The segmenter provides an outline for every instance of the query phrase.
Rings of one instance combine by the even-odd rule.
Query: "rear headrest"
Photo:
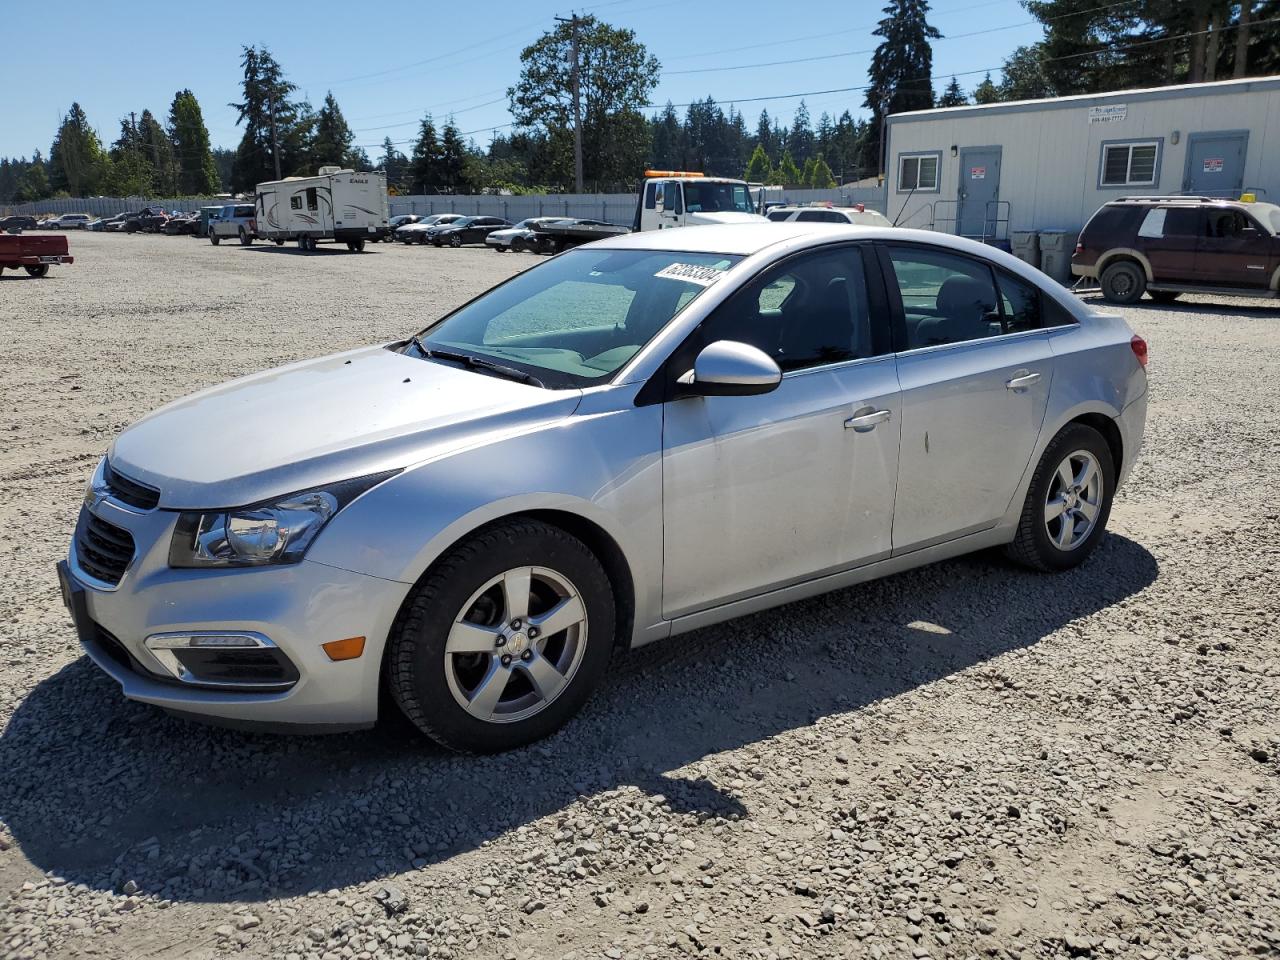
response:
[[[995,291],[992,285],[967,276],[953,276],[944,282],[938,293],[936,302],[938,311],[945,316],[958,317],[981,316],[996,309]]]

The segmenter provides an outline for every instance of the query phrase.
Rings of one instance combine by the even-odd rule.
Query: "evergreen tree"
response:
[[[108,193],[121,197],[149,197],[154,195],[153,166],[145,151],[140,131],[132,115],[121,119],[119,136],[110,149],[111,171],[105,186]]]
[[[884,117],[894,113],[931,108],[934,104],[932,81],[932,53],[930,40],[940,38],[941,34],[927,22],[930,5],[928,0],[891,0],[883,9],[884,17],[873,34],[883,38],[873,56],[869,72],[869,84],[863,104],[872,111],[875,139],[879,140]]]
[[[652,167],[659,169],[676,169],[683,162],[684,146],[684,130],[672,104],[669,100],[661,113],[651,121],[651,149]]]
[[[952,76],[942,96],[938,102],[938,107],[951,107],[968,105],[969,101],[967,96],[960,86],[956,77]]]
[[[435,127],[431,115],[427,114],[420,123],[419,133],[409,160],[408,175],[411,191],[415,193],[434,192],[434,188],[438,181],[437,169],[440,162],[441,151]]]
[[[266,47],[244,46],[241,51],[243,101],[229,104],[238,111],[237,125],[243,124],[245,129],[236,153],[231,172],[231,189],[235,192],[252,191],[257,183],[276,179],[277,164],[281,177],[292,173],[290,159],[295,163],[300,159],[298,152],[310,130],[297,131],[300,107],[290,99],[297,86],[286,80],[282,69]],[[291,139],[293,157],[288,157]]]
[[[144,109],[139,119],[138,128],[138,135],[143,154],[150,165],[153,195],[166,198],[177,195],[177,171],[172,144],[167,133],[150,111]]]
[[[16,199],[23,202],[31,202],[47,199],[52,193],[45,162],[42,157],[39,150],[35,150],[30,163],[17,179]]]
[[[973,97],[974,103],[979,105],[999,102],[1001,98],[999,90],[993,82],[989,71],[983,80],[974,91]]]
[[[775,163],[779,156],[779,145],[774,138],[772,121],[766,109],[761,111],[757,126],[756,140],[758,145],[762,147],[771,163]]]
[[[799,186],[802,182],[802,175],[793,158],[789,149],[785,149],[780,162],[774,172],[773,183],[785,186]]]
[[[444,125],[441,132],[439,162],[437,169],[438,184],[444,192],[455,193],[464,185],[464,175],[467,163],[468,153],[467,145],[462,139],[459,129],[451,117]]]
[[[75,197],[86,197],[97,193],[104,175],[107,159],[95,130],[89,125],[86,115],[78,103],[73,103],[57,131],[50,152],[49,182],[53,192],[64,191]]]
[[[772,182],[773,169],[763,145],[757,143],[751,157],[742,179],[752,183],[768,183]]]
[[[188,88],[175,93],[168,117],[168,127],[177,165],[177,189],[179,194],[186,196],[209,196],[218,193],[221,185],[216,164],[211,150],[209,134],[197,99]]]
[[[812,188],[813,184],[815,161],[815,157],[809,157],[804,162],[800,178],[800,185],[806,188]]]
[[[326,96],[316,118],[314,137],[311,144],[312,159],[318,165],[334,165],[354,168],[356,164],[353,148],[354,136],[346,121],[336,100],[330,90]]]
[[[382,169],[386,174],[388,185],[393,186],[402,191],[406,189],[404,179],[408,171],[409,162],[405,155],[397,149],[389,136],[384,138],[381,154],[376,161],[378,168]]]
[[[1054,92],[1045,72],[1040,45],[1018,47],[1006,58],[1002,73],[1002,80],[999,86],[1000,100],[1005,101],[1036,99],[1052,97]]]
[[[795,112],[787,144],[797,163],[806,163],[812,155],[814,135],[810,125],[810,115],[804,100],[802,98]]]
[[[830,167],[825,159],[823,154],[819,153],[813,163],[813,167],[809,177],[809,186],[816,189],[829,189],[837,186],[836,182]]]

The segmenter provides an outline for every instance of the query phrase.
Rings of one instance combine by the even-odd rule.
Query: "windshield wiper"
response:
[[[418,335],[413,335],[411,341],[424,358],[444,360],[459,363],[471,369],[481,369],[514,380],[542,388],[546,387],[545,383],[535,376],[513,367],[473,355],[427,347]]]

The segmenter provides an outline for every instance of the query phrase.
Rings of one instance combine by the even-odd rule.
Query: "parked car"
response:
[[[74,263],[74,258],[68,254],[68,238],[62,236],[0,235],[0,274],[5,269],[23,268],[31,278],[44,278],[52,265]]]
[[[485,238],[486,245],[498,252],[504,252],[509,249],[516,253],[532,248],[537,227],[555,223],[564,223],[571,222],[571,218],[555,217],[536,217],[525,219],[510,227],[492,231]]]
[[[250,245],[256,237],[256,209],[254,203],[223,205],[221,212],[211,217],[208,223],[208,236],[211,243],[217,246],[223,238],[237,238],[242,245]]]
[[[131,698],[183,714],[317,731],[373,725],[384,693],[426,734],[457,750],[493,751],[531,742],[555,730],[583,706],[616,652],[747,613],[967,552],[1000,546],[1026,565],[1049,572],[1076,567],[1101,543],[1113,496],[1139,454],[1147,406],[1146,347],[1121,318],[1097,313],[1035,269],[992,247],[935,232],[757,223],[628,234],[571,250],[520,273],[405,339],[259,373],[170,404],[123,431],[92,474],[60,579],[83,647]],[[652,717],[654,737],[671,718]]]
[[[92,217],[87,214],[76,214],[65,214],[55,219],[50,226],[55,229],[83,229],[87,223],[91,221]]]
[[[129,218],[136,215],[136,213],[125,212],[108,219],[104,225],[103,229],[107,232],[126,232],[129,222]]]
[[[847,207],[837,207],[833,205],[793,205],[773,206],[766,214],[769,220],[776,222],[817,222],[885,227],[892,226],[891,220],[876,211],[868,210],[862,203]]]
[[[446,244],[453,247],[460,247],[466,244],[483,243],[490,232],[512,225],[507,220],[496,217],[479,216],[475,217],[463,217],[450,223],[442,225],[437,224],[428,234],[428,239],[434,246],[439,247]]]
[[[1105,299],[1126,305],[1138,301],[1145,291],[1155,302],[1170,303],[1184,292],[1272,298],[1280,297],[1280,208],[1274,204],[1199,197],[1126,197],[1104,204],[1085,225],[1072,257],[1072,274],[1098,280]]]
[[[14,215],[0,218],[0,232],[12,234],[18,234],[25,230],[37,229],[38,222],[34,217],[23,215]]]
[[[388,222],[387,232],[382,236],[377,239],[381,240],[390,240],[395,238],[395,231],[401,227],[417,223],[423,219],[423,215],[411,214],[397,215],[390,218]]]
[[[162,230],[169,217],[168,213],[160,206],[155,205],[146,207],[140,211],[128,214],[125,219],[124,230],[129,233],[140,232],[158,233]]]
[[[162,227],[162,232],[168,235],[190,235],[194,234],[199,218],[198,214],[186,213],[180,213],[170,217]]]
[[[460,214],[448,213],[450,214],[434,214],[425,216],[415,223],[403,225],[394,231],[394,237],[401,242],[408,244],[412,243],[425,244],[433,230],[463,219],[464,215]]]

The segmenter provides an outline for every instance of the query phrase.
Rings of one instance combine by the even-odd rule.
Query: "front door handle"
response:
[[[1018,371],[1014,377],[1006,382],[1007,389],[1014,391],[1022,390],[1038,382],[1041,378],[1041,373],[1037,372]]]
[[[885,408],[881,410],[870,410],[866,412],[861,412],[845,421],[843,426],[847,429],[852,429],[858,432],[868,432],[880,423],[887,422],[891,417],[891,412]]]

